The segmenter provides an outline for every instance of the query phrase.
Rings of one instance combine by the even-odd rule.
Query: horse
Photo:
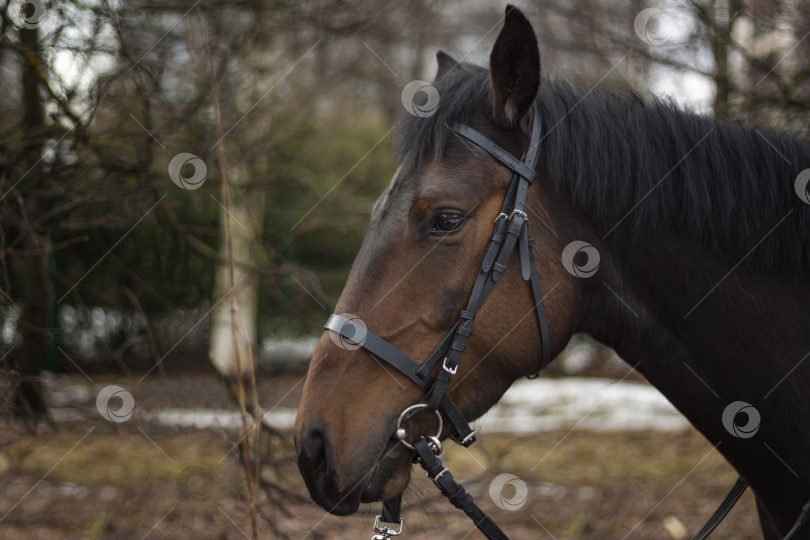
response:
[[[455,126],[463,122],[514,157],[526,150],[537,115],[542,119],[541,150],[531,173],[537,175],[526,192],[525,222],[531,223],[531,262],[541,281],[543,317],[532,316],[538,303],[526,289],[524,253],[514,251],[500,281],[474,316],[473,330],[445,391],[465,419],[478,418],[495,404],[515,380],[537,373],[545,353],[554,359],[575,333],[586,333],[612,348],[651,383],[708,439],[753,489],[765,539],[783,538],[810,496],[810,411],[806,398],[810,393],[810,195],[810,146],[797,138],[691,113],[670,102],[541,79],[540,51],[532,25],[518,9],[509,7],[491,53],[489,69],[461,63],[441,51],[433,87],[440,98],[431,114],[407,115],[396,142],[401,165],[373,207],[369,227],[335,310],[410,357],[423,360],[454,329],[474,288],[480,264],[512,182],[514,169],[461,136]],[[421,400],[426,391],[366,349],[331,329],[322,335],[310,363],[293,434],[299,468],[313,501],[335,515],[353,514],[362,503],[394,499],[407,488],[416,452],[407,440],[436,431],[435,413],[409,416],[406,440],[398,429],[404,410]],[[445,420],[436,442],[453,432],[447,413],[428,408]],[[429,376],[438,381],[444,367],[433,361]]]

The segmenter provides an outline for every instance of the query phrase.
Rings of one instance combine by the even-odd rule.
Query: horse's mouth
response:
[[[321,475],[308,483],[308,488],[313,499],[316,503],[333,515],[344,516],[356,513],[361,503],[372,503],[387,500],[402,493],[410,480],[411,463],[413,458],[413,453],[397,441],[390,440],[386,445],[370,471],[354,487],[342,492],[335,490],[335,485],[332,477],[327,474]]]
[[[360,502],[365,503],[370,503],[387,500],[402,493],[410,480],[411,464],[413,457],[413,453],[396,440],[392,439],[388,442],[376,463],[366,486],[361,495]]]

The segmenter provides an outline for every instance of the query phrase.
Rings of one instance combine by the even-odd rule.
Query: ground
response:
[[[20,426],[6,421],[0,428],[2,482],[0,486],[0,539],[250,539],[249,508],[235,430],[197,430],[162,427],[144,420],[140,411],[159,406],[228,407],[223,385],[212,375],[147,379],[142,383],[111,379],[94,383],[129,385],[139,408],[127,423],[110,423],[86,408],[79,419],[40,426],[35,434],[25,433]],[[528,435],[488,434],[469,450],[449,444],[444,461],[510,538],[603,539],[690,538],[713,512],[737,476],[713,447],[692,429],[671,432],[646,431],[604,432],[557,430]],[[256,495],[260,538],[369,539],[377,506],[365,506],[359,514],[349,517],[333,517],[311,503],[292,459],[291,433],[264,445],[264,452],[273,458],[260,469],[263,480],[280,488],[272,494],[280,504],[272,504],[262,489]],[[432,483],[417,468],[405,498],[406,539],[438,538],[481,538],[467,518],[438,495]],[[714,535],[713,539],[760,539],[752,494],[748,492]],[[489,495],[493,480],[501,474],[514,475],[529,488],[524,504],[516,511],[500,509]],[[262,403],[294,406],[300,397],[300,375],[271,378],[261,384]],[[516,495],[514,482],[494,496],[509,503]]]

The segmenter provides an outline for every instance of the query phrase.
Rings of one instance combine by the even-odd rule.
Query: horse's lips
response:
[[[397,495],[397,487],[391,485],[398,473],[407,477],[404,483],[406,486],[410,475],[410,466],[413,454],[398,441],[392,439],[387,444],[375,465],[368,483],[361,496],[361,503],[372,503],[387,499]]]

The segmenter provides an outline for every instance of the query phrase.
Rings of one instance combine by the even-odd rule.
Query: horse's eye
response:
[[[443,234],[455,232],[461,229],[464,222],[464,217],[461,213],[455,212],[440,212],[434,219],[431,232],[437,234]]]

